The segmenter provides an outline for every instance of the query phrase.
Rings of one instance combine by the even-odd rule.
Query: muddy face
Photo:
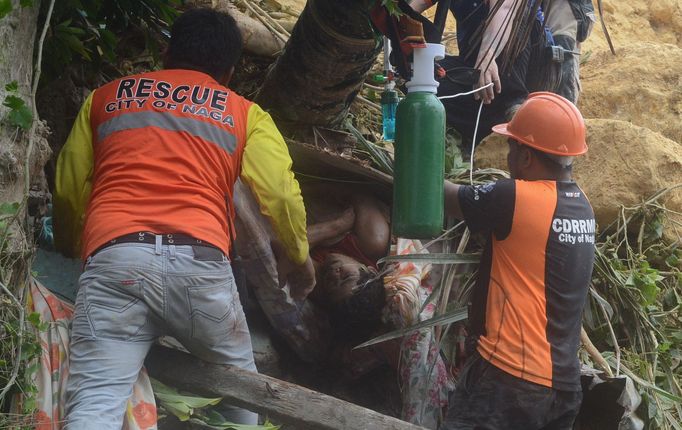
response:
[[[354,290],[360,281],[368,271],[366,266],[354,259],[345,255],[332,253],[327,256],[321,269],[322,270],[321,285],[318,285],[321,300],[331,305],[340,303],[351,296]]]

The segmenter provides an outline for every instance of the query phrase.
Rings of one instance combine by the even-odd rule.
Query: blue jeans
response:
[[[121,430],[127,400],[131,396],[134,383],[152,344],[159,336],[170,335],[177,339],[194,355],[207,362],[233,365],[256,372],[250,336],[228,259],[214,251],[208,258],[200,249],[189,246],[161,245],[158,235],[156,244],[120,243],[104,249],[88,259],[80,281],[72,327],[68,380],[66,390],[66,430],[95,429]],[[222,411],[229,421],[246,424],[257,424],[257,414],[225,405]]]

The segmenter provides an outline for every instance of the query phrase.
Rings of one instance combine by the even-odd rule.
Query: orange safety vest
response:
[[[234,182],[239,178],[245,142],[248,111],[252,103],[221,85],[204,73],[188,70],[163,70],[118,79],[96,90],[93,97],[90,118],[93,135],[94,165],[92,191],[86,214],[82,243],[82,257],[86,257],[106,242],[120,236],[140,231],[159,233],[182,233],[215,245],[228,255],[234,214],[232,202]]]

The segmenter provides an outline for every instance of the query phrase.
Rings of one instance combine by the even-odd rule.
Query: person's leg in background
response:
[[[577,28],[577,22],[568,1],[566,0],[553,0],[547,10],[545,24],[552,33],[556,45],[561,47],[567,52],[564,56],[563,61],[555,66],[558,70],[559,78],[555,87],[548,90],[563,96],[576,104],[578,98],[580,89],[578,75],[579,77],[579,70],[580,56],[574,53],[579,52],[579,48],[576,44]]]
[[[555,43],[566,51],[563,61],[555,65],[559,76],[555,86],[544,89],[561,95],[574,103],[578,101],[580,90],[579,72],[580,62],[580,42],[584,41],[590,34],[594,18],[594,9],[591,1],[579,0],[572,1],[566,0],[552,0],[545,15],[545,24],[552,33]]]
[[[119,244],[103,250],[89,261],[81,278],[72,327],[68,378],[65,397],[65,430],[107,429],[121,430],[126,405],[146,355],[158,333],[154,321],[153,312],[144,300],[145,290],[159,287],[161,276],[160,267],[152,248],[141,245]]]
[[[167,300],[165,320],[171,334],[179,340],[192,354],[205,361],[217,364],[226,364],[257,372],[253,355],[251,340],[246,320],[239,298],[229,262],[222,252],[214,248],[199,246],[178,246],[170,245],[165,280]],[[258,421],[258,415],[252,412],[221,403],[219,410],[228,420],[235,423],[256,425]]]

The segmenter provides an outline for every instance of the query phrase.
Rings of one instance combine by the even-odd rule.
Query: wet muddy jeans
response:
[[[522,380],[511,375],[495,367],[476,353],[463,368],[457,387],[450,399],[447,417],[440,430],[571,430],[579,410],[583,394],[579,391],[561,391]]]
[[[97,429],[120,430],[127,402],[145,358],[153,342],[161,335],[174,336],[195,356],[212,363],[233,365],[256,372],[248,328],[238,296],[229,261],[216,250],[202,247],[162,245],[158,236],[157,244],[120,243],[103,249],[88,260],[81,278],[72,326],[68,380],[66,390],[66,430]],[[251,412],[221,404],[223,413],[229,421],[247,424],[257,424],[257,415]]]

